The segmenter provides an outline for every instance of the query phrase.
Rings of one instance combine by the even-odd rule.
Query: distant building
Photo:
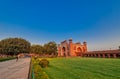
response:
[[[59,44],[58,45],[57,49],[58,47],[58,56],[81,56],[83,53],[87,52],[87,43],[85,42],[84,41],[82,45],[80,42],[74,43],[73,43],[72,39],[69,39],[69,41],[66,40],[64,41]]]

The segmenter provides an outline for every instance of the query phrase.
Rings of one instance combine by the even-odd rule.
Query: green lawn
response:
[[[51,61],[50,62],[50,66],[47,68],[43,68],[43,72],[44,70],[48,75],[50,79],[120,79],[120,59],[112,59],[96,58],[52,58],[47,60]]]

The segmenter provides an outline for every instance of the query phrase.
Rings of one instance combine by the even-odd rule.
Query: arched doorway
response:
[[[63,56],[66,56],[65,51],[66,53],[66,48],[64,46],[62,49]]]
[[[76,55],[78,56],[81,56],[82,50],[79,46],[77,49]]]

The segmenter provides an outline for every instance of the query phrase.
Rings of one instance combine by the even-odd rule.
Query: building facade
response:
[[[58,50],[58,56],[80,56],[84,53],[87,52],[87,43],[85,42],[84,41],[82,45],[80,42],[74,43],[73,43],[72,39],[69,39],[69,41],[66,40],[60,43],[60,45],[59,43],[57,48]]]

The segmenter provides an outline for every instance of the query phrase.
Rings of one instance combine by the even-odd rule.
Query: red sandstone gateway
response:
[[[84,53],[87,52],[87,43],[85,42],[84,41],[82,45],[80,42],[74,43],[73,44],[72,39],[69,39],[69,42],[66,40],[62,42],[59,44],[58,45],[57,49],[58,47],[58,56],[80,56]]]

